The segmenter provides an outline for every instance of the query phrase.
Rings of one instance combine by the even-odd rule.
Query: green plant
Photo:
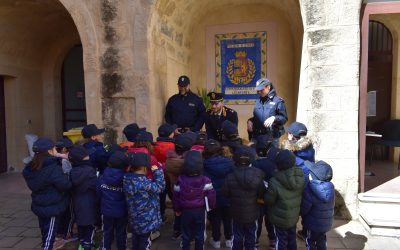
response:
[[[201,88],[197,87],[197,93],[199,96],[203,101],[204,107],[205,105],[206,109],[209,109],[210,107],[210,100],[208,96],[207,95],[210,91],[205,88]],[[210,90],[213,91],[215,90]]]

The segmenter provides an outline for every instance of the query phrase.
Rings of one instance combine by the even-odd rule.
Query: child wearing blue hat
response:
[[[73,146],[69,153],[69,159],[72,164],[72,169],[70,172],[70,178],[73,186],[72,191],[72,197],[75,217],[78,228],[78,235],[80,243],[79,249],[91,250],[93,245],[93,238],[95,231],[94,225],[97,223],[98,215],[98,210],[96,194],[96,180],[97,178],[95,170],[91,164],[88,151],[82,146]]]
[[[26,165],[23,171],[23,176],[27,185],[32,192],[31,196],[32,200],[31,209],[38,218],[42,237],[42,249],[58,249],[64,245],[64,240],[55,241],[55,235],[58,228],[60,217],[67,207],[67,197],[63,194],[71,188],[71,184],[67,177],[62,172],[61,162],[59,158],[55,157],[56,151],[54,142],[50,139],[46,138],[39,138],[33,145],[33,150],[35,154],[31,162]]]
[[[165,189],[165,183],[163,171],[156,166],[150,166],[150,157],[147,153],[138,152],[129,154],[131,158],[130,163],[130,172],[125,175],[123,179],[123,190],[125,194],[128,208],[128,213],[130,224],[132,228],[132,249],[141,250],[150,249],[151,243],[150,234],[154,231],[158,230],[162,223],[160,212],[159,194]],[[146,176],[147,170],[150,168],[153,173],[154,180],[150,179]]]

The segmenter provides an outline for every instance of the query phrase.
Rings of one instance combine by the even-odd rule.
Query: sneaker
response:
[[[157,231],[152,231],[150,234],[150,240],[153,241],[160,237],[160,231],[156,230]]]
[[[179,239],[180,235],[181,237],[181,232],[177,231],[174,231],[172,237],[173,240],[175,240]]]
[[[231,239],[229,240],[225,240],[225,246],[228,248],[232,248],[233,246],[233,240]]]
[[[58,249],[62,248],[65,244],[65,242],[62,238],[58,238],[57,240],[57,237],[53,244],[53,249]]]
[[[209,241],[210,244],[213,248],[218,249],[220,248],[220,241],[214,241],[212,237],[211,237]]]
[[[305,241],[306,236],[304,231],[302,230],[298,230],[296,234],[298,238],[304,241]]]
[[[80,244],[79,243],[78,250],[84,250],[84,247]]]
[[[64,238],[64,242],[67,243],[72,242],[78,240],[78,237],[75,237],[69,234],[70,235],[68,235]]]
[[[269,248],[270,250],[274,250],[275,249],[276,241],[274,240],[269,240]]]

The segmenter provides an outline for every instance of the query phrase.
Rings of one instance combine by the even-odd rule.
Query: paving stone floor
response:
[[[20,173],[0,174],[0,250],[21,249],[40,249],[41,241],[37,218],[30,210],[30,205],[31,201],[29,192]],[[328,234],[328,249],[382,249],[389,250],[400,249],[400,239],[387,237],[371,237],[358,221],[353,221],[335,220],[333,229]],[[152,249],[157,250],[170,250],[179,249],[179,242],[171,240],[172,226],[172,213],[171,209],[167,209],[168,215],[168,219],[165,225],[161,229],[161,237],[153,242]],[[257,249],[268,249],[268,242],[265,230],[264,228],[261,238],[261,246]],[[77,249],[76,243],[70,243],[63,248],[68,250]],[[298,240],[298,249],[305,249],[304,241]],[[207,242],[205,249],[212,249]]]

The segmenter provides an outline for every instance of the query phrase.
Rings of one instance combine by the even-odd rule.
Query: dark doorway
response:
[[[7,170],[7,153],[6,134],[6,130],[5,109],[5,102],[4,83],[4,79],[1,75],[0,78],[0,173],[6,172]]]
[[[83,61],[83,54],[82,45],[77,45],[70,50],[66,56],[63,63],[62,74],[62,81],[63,113],[63,130],[66,131],[73,128],[81,127],[85,125],[87,120],[86,115],[85,92],[84,78]]]

